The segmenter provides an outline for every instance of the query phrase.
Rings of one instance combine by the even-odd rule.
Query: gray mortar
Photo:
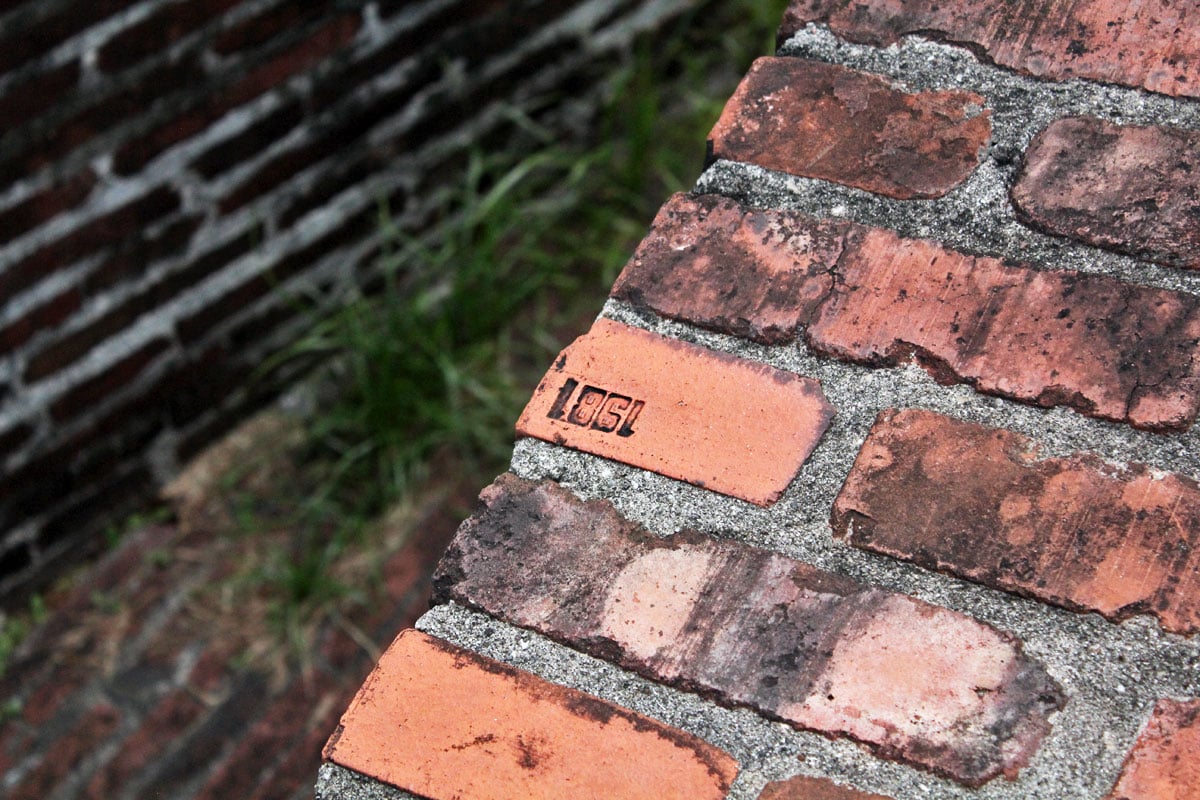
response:
[[[865,748],[770,721],[747,709],[733,710],[647,680],[539,636],[449,603],[431,610],[416,625],[432,635],[677,726],[729,751],[743,768],[729,796],[738,800],[754,800],[766,782],[801,774],[819,775],[895,798],[962,798],[1070,800],[1105,796],[1156,699],[1200,695],[1200,642],[1163,632],[1150,617],[1113,625],[1097,615],[1080,615],[852,548],[833,538],[829,520],[832,504],[877,413],[887,407],[919,407],[1025,434],[1038,442],[1047,457],[1088,450],[1114,463],[1140,462],[1200,479],[1200,433],[1154,434],[1088,418],[1069,410],[1036,408],[978,394],[966,386],[939,386],[919,366],[874,369],[823,359],[799,345],[765,346],[643,313],[610,300],[601,316],[818,379],[837,413],[828,432],[778,503],[765,509],[617,462],[532,439],[517,442],[510,469],[521,477],[555,479],[583,498],[608,498],[620,512],[661,536],[686,527],[776,551],[825,569],[957,610],[1015,634],[1065,689],[1069,700],[1030,766],[1013,783],[1000,778],[975,791],[919,770],[876,758]],[[1158,267],[1032,231],[1014,221],[1006,194],[1017,165],[1008,154],[1022,152],[1035,132],[1059,115],[1088,114],[1127,123],[1159,122],[1200,129],[1200,107],[1154,95],[1081,81],[1050,85],[978,63],[967,51],[914,38],[886,50],[845,44],[820,27],[810,27],[790,39],[780,52],[840,63],[900,78],[910,88],[966,88],[984,95],[993,114],[993,142],[986,159],[964,186],[939,201],[892,201],[852,189],[723,161],[707,169],[696,190],[722,194],[759,207],[786,208],[892,228],[907,235],[933,237],[962,250],[1028,262],[1038,268],[1065,268],[1115,276],[1126,281],[1200,294],[1200,274]],[[378,784],[329,765],[321,771],[325,796],[359,800],[397,800],[410,795],[381,793]]]

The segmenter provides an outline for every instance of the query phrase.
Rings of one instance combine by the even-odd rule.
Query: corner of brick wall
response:
[[[313,314],[370,279],[377,209],[383,201],[406,225],[421,220],[432,187],[452,174],[468,146],[508,147],[515,133],[503,106],[522,108],[553,129],[572,122],[538,99],[563,87],[587,95],[634,35],[678,14],[690,3],[629,0],[469,0],[280,2],[276,0],[111,0],[80,4],[57,0],[29,0],[0,6],[0,488],[0,597],[51,575],[59,561],[90,549],[105,518],[143,497],[179,464],[273,394],[306,364],[260,374],[259,365],[300,333],[312,318],[295,298],[322,298]]]

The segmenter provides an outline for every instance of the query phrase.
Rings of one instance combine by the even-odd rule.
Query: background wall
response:
[[[183,461],[273,395],[306,363],[262,372],[262,361],[296,338],[312,320],[310,299],[327,305],[370,278],[381,207],[414,230],[431,211],[433,190],[458,170],[469,147],[520,147],[525,116],[567,136],[587,132],[595,86],[635,35],[660,25],[694,3],[684,0],[378,0],[241,0],[0,0],[0,465],[0,598],[32,585],[97,544],[106,521],[143,498]]]

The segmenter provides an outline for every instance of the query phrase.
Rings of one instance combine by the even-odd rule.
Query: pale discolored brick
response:
[[[1089,455],[1039,460],[1033,443],[1024,436],[920,410],[888,410],[879,415],[833,507],[833,528],[853,545],[1080,611],[1094,611],[1116,621],[1138,614],[1154,614],[1166,630],[1190,635],[1200,631],[1200,485],[1185,476],[1158,472],[1142,465],[1114,466]]]
[[[758,800],[891,800],[881,795],[865,792],[835,783],[827,779],[804,776],[797,776],[784,781],[776,781],[768,784],[758,796]]]
[[[1036,137],[1027,151],[1023,167],[1011,191],[1014,206],[1025,221],[1049,232],[1165,264],[1200,269],[1200,189],[1195,176],[1200,173],[1200,132],[1159,126],[1121,126],[1094,118],[1064,118],[1053,123]]]
[[[900,199],[927,199],[941,197],[963,182],[978,164],[980,154],[990,138],[990,123],[980,95],[958,91],[907,93],[878,77],[836,65],[791,58],[761,58],[756,60],[731,98],[709,136],[713,157],[742,161],[801,176],[824,179]]]
[[[1200,8],[1191,0],[1154,0],[1136,3],[1091,0],[966,0],[951,3],[940,0],[791,0],[778,35],[783,41],[808,23],[827,23],[835,33],[852,41],[887,46],[912,33],[967,46],[991,62],[1035,77],[1058,80],[1085,78],[1135,87],[1174,96],[1200,97]]]
[[[703,693],[732,706],[748,706],[800,728],[861,741],[880,755],[924,767],[968,785],[979,785],[1001,774],[1012,777],[1026,764],[1049,729],[1048,714],[1063,702],[1062,691],[1041,665],[1024,655],[1014,638],[965,616],[898,594],[883,591],[766,551],[685,531],[662,540],[619,516],[608,501],[584,502],[553,482],[534,483],[505,474],[481,495],[485,507],[461,528],[434,577],[439,594],[532,629],[666,683]]]
[[[716,800],[725,796],[738,770],[731,756],[691,735],[583,693],[554,684],[410,629],[400,633],[359,691],[324,750],[325,759],[433,800],[469,797],[478,800],[548,800],[566,797],[602,797],[617,800]]]
[[[520,435],[534,436],[611,458],[764,506],[776,501],[827,429],[833,411],[815,380],[603,319],[559,355],[520,417],[516,428]]]
[[[803,333],[810,347],[820,354],[874,366],[890,366],[916,360],[943,382],[967,382],[979,391],[1043,406],[1065,405],[1083,413],[1152,430],[1186,430],[1200,411],[1200,300],[1189,294],[1128,284],[1110,277],[1011,265],[995,258],[964,255],[929,240],[905,239],[892,231],[855,224],[818,221],[794,213],[746,209],[729,199],[675,195],[656,218],[654,227],[616,283],[613,296],[661,314],[724,332],[749,335],[778,344]]]
[[[1125,762],[1120,778],[1106,800],[1192,800],[1200,795],[1200,699],[1183,701],[1164,699],[1157,703],[1149,720]]]

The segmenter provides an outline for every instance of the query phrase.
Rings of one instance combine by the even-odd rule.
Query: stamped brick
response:
[[[833,413],[817,381],[603,319],[559,355],[516,424],[518,433],[563,444],[647,469],[761,505],[773,503],[787,487],[828,426]]]
[[[738,769],[732,757],[691,735],[583,693],[554,684],[410,629],[400,634],[363,685],[325,749],[325,759],[433,800],[469,797],[481,800],[525,800],[569,797],[723,799]]]
[[[854,545],[1080,611],[1095,611],[1116,622],[1138,614],[1154,614],[1166,630],[1189,635],[1200,629],[1200,485],[1185,476],[1162,473],[1142,465],[1114,466],[1088,454],[1039,460],[1034,443],[1020,434],[961,421],[923,410],[888,410],[879,415],[833,508],[833,528]]]
[[[934,0],[791,0],[778,35],[783,41],[808,23],[826,23],[835,33],[856,42],[886,46],[911,33],[971,47],[994,63],[1035,77],[1053,79],[1085,78],[1145,89],[1173,96],[1200,97],[1200,10],[1192,0],[1155,0],[1138,4],[1105,0],[966,0],[950,3]]]
[[[1002,774],[1013,777],[1036,750],[1049,728],[1048,714],[1063,701],[1061,690],[1040,664],[1025,656],[1015,638],[958,613],[859,583],[770,552],[684,530],[663,540],[619,516],[608,501],[584,502],[553,482],[534,483],[505,474],[481,495],[485,507],[461,527],[434,578],[438,593],[617,663],[660,682],[695,691],[732,706],[748,706],[800,728],[863,742],[881,756],[912,763],[974,787]]]
[[[1125,762],[1120,778],[1106,800],[1189,800],[1200,795],[1200,699],[1183,701],[1164,699],[1157,703],[1150,718]]]
[[[788,780],[769,783],[758,796],[758,800],[892,800],[881,795],[865,792],[835,783],[827,779],[804,776],[797,776]]]
[[[1095,118],[1066,118],[1054,122],[1037,136],[1027,151],[1023,167],[1012,189],[1012,200],[1022,220],[1049,232],[1170,265],[1200,269],[1200,188],[1195,177],[1200,171],[1200,132],[1157,126],[1121,126]]]
[[[672,318],[773,343],[803,336],[817,353],[872,366],[891,366],[916,360],[944,382],[967,382],[979,391],[1044,406],[1066,405],[1083,413],[1152,430],[1186,430],[1200,411],[1200,302],[1195,296],[1069,271],[1045,271],[951,251],[932,241],[902,238],[894,232],[846,222],[817,221],[797,213],[747,209],[723,197],[675,195],[659,213],[653,227],[614,286],[613,296]]]
[[[827,180],[900,199],[929,199],[944,195],[968,178],[990,136],[990,125],[981,95],[958,91],[908,93],[875,76],[839,66],[793,58],[759,58],[735,92],[709,136],[714,157],[747,162],[796,175]]]

